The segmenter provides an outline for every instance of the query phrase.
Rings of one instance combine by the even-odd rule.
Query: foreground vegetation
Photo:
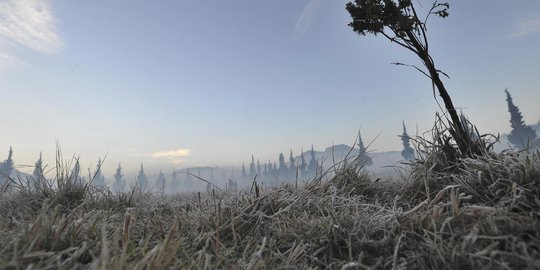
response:
[[[449,128],[434,129],[433,141],[417,140],[417,159],[401,168],[398,180],[374,179],[363,173],[360,161],[342,163],[306,183],[289,183],[273,188],[260,187],[255,178],[251,189],[238,192],[221,192],[182,194],[171,196],[139,192],[136,187],[127,193],[115,193],[92,186],[89,182],[71,178],[71,165],[57,159],[55,180],[40,177],[30,184],[13,179],[11,183],[0,188],[0,269],[292,269],[540,269],[540,152],[535,150],[492,152],[482,138],[458,116],[439,74],[446,75],[437,69],[428,51],[425,21],[418,17],[411,1],[376,1],[358,0],[346,6],[353,19],[351,25],[358,34],[380,34],[418,55],[428,72],[412,66],[430,78],[442,98],[450,117]],[[444,17],[448,16],[448,4],[435,4],[428,13]],[[519,117],[513,117],[513,128],[525,128]]]
[[[255,180],[251,189],[239,192],[203,194],[198,193],[169,196],[136,192],[113,194],[106,190],[95,189],[85,182],[76,182],[69,179],[69,166],[58,161],[55,183],[43,179],[32,186],[21,185],[3,189],[0,195],[0,269],[163,269],[308,269],[376,269],[540,269],[540,154],[537,150],[498,153],[486,152],[482,156],[452,160],[444,145],[424,144],[426,150],[419,149],[420,158],[402,169],[400,179],[395,182],[369,178],[356,161],[334,167],[332,178],[322,175],[305,184],[284,184],[275,188],[262,188]]]

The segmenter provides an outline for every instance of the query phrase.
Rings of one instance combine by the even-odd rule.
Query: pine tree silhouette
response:
[[[156,184],[156,189],[163,193],[165,191],[166,185],[166,181],[165,176],[162,171],[163,170],[160,170]]]
[[[9,170],[10,172],[14,169],[13,152],[11,145],[10,147],[7,158],[4,162],[5,168]]]
[[[1,163],[0,164],[0,185],[2,185],[8,183],[9,181],[10,176],[14,168],[14,163],[12,158],[13,154],[13,151],[11,145],[10,147],[7,159]]]
[[[75,158],[75,163],[70,175],[70,178],[68,179],[74,183],[82,183],[82,178],[80,174],[80,165],[79,158]]]
[[[508,137],[510,143],[517,147],[526,147],[529,141],[533,143],[537,136],[537,135],[533,129],[529,126],[525,125],[522,115],[518,107],[514,104],[511,96],[508,90],[509,89],[505,89],[506,95],[506,99],[508,106],[508,110],[510,114],[510,122],[512,130]]]
[[[285,161],[283,153],[280,153],[279,156],[279,166],[278,177],[280,177],[282,181],[284,178],[288,178],[288,169],[286,163],[285,165]]]
[[[297,169],[296,163],[294,158],[292,148],[290,151],[289,163],[290,165],[289,170],[290,180],[292,180],[296,179]]]
[[[403,124],[403,134],[400,136],[403,144],[403,149],[401,152],[402,157],[406,160],[410,160],[414,159],[414,150],[410,145],[410,138],[408,134],[407,133],[406,127],[404,121]]]
[[[38,183],[44,180],[43,163],[42,157],[42,153],[40,151],[40,155],[38,160],[36,161],[32,176],[33,181]]]
[[[103,177],[102,170],[102,162],[101,158],[97,160],[99,161],[98,162],[96,166],[96,171],[94,174],[93,180],[92,183],[95,186],[104,186],[106,185],[104,175]]]
[[[250,179],[253,179],[255,177],[256,173],[256,167],[255,162],[253,154],[251,158],[250,169]]]
[[[140,191],[143,192],[147,191],[149,182],[147,177],[144,171],[143,164],[141,164],[140,170],[137,177],[137,186]]]
[[[310,152],[311,157],[307,170],[306,176],[308,176],[305,178],[314,177],[317,171],[318,161],[316,158],[314,148],[312,144],[311,147],[311,154]]]
[[[304,178],[305,180],[306,172],[306,168],[307,166],[304,155],[303,148],[301,148],[301,162],[299,166],[299,172],[303,180]]]
[[[113,190],[119,192],[123,192],[126,186],[126,183],[124,179],[123,180],[123,175],[121,165],[119,162],[118,167],[114,176],[114,179]]]

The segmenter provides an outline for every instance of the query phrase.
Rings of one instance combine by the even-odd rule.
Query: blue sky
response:
[[[79,155],[87,168],[107,154],[105,171],[110,174],[119,161],[127,171],[137,169],[141,162],[151,169],[204,165],[234,165],[249,160],[252,153],[261,160],[276,159],[279,152],[288,152],[291,147],[295,153],[314,145],[317,150],[339,143],[352,144],[359,127],[366,143],[378,136],[370,148],[375,151],[400,150],[401,121],[408,125],[410,133],[422,132],[431,127],[437,107],[432,95],[430,82],[411,68],[392,66],[390,62],[419,63],[410,53],[380,37],[358,37],[347,25],[350,19],[344,8],[346,1],[316,0],[230,1],[151,1],[133,0],[103,1],[68,1],[0,0],[0,112],[3,129],[0,138],[0,154],[13,145],[15,162],[20,165],[32,165],[42,150],[47,164],[53,164],[56,141],[60,144],[65,156]],[[452,79],[445,81],[456,106],[461,108],[479,128],[481,132],[508,132],[509,128],[504,91],[507,86],[528,123],[536,123],[540,116],[540,75],[540,2],[536,0],[519,0],[519,5],[500,0],[484,1],[450,1],[450,16],[444,20],[433,18],[428,27],[432,54],[439,68],[448,73]],[[431,1],[420,1],[427,8]]]

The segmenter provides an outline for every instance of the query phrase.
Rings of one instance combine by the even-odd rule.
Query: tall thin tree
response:
[[[4,161],[0,163],[0,185],[2,185],[9,182],[13,169],[14,171],[13,152],[12,147],[10,146],[7,159]]]
[[[157,189],[162,193],[164,193],[166,188],[166,179],[164,174],[161,169],[160,171],[157,180],[156,185],[156,189]]]
[[[144,169],[143,164],[141,164],[139,173],[138,174],[136,180],[137,178],[137,188],[142,192],[143,192],[147,191],[149,183],[148,179],[144,171]]]
[[[316,158],[316,157],[313,145],[311,145],[310,160],[307,170],[307,177],[305,178],[313,177],[317,173],[318,161]]]
[[[508,140],[516,147],[526,147],[530,142],[534,142],[537,136],[536,132],[529,126],[524,123],[523,117],[518,107],[514,105],[513,100],[508,90],[509,89],[505,89],[506,96],[506,100],[508,105],[508,110],[510,114],[510,122],[512,130],[508,136]]]
[[[425,17],[421,18],[411,0],[357,0],[346,4],[346,10],[350,13],[352,20],[349,24],[353,31],[363,36],[370,34],[376,35],[380,34],[392,42],[414,53],[420,59],[426,71],[413,65],[412,66],[430,79],[432,83],[434,96],[436,87],[451,120],[451,126],[450,133],[462,155],[467,156],[472,156],[477,154],[481,154],[481,148],[476,144],[472,140],[464,129],[460,119],[449,94],[440,76],[446,74],[437,68],[433,59],[429,52],[429,45],[427,35],[427,28],[426,24],[430,16],[433,15],[444,18],[449,15],[448,11],[449,7],[449,3],[440,3],[435,1]],[[400,62],[394,64],[403,65]]]
[[[305,177],[307,164],[306,165],[306,160],[305,160],[303,148],[301,148],[301,161],[299,167],[299,171],[302,177]]]
[[[122,192],[124,191],[126,187],[126,183],[123,176],[124,176],[122,172],[121,164],[119,163],[114,176],[113,190],[117,192]]]
[[[69,179],[71,181],[74,183],[81,183],[83,179],[82,178],[80,174],[81,174],[81,170],[79,158],[77,157],[74,158],[75,162],[75,163],[71,172]]]
[[[44,180],[43,161],[42,157],[42,153],[40,151],[39,159],[36,161],[35,166],[33,171],[32,176],[34,182],[39,183]]]
[[[252,154],[251,158],[250,169],[250,178],[253,179],[255,177],[256,173],[256,168],[254,156]]]
[[[104,186],[106,185],[104,176],[102,172],[102,167],[103,163],[101,159],[102,158],[99,158],[96,166],[96,170],[94,174],[92,184],[95,186]]]
[[[279,166],[278,177],[284,178],[288,178],[288,168],[285,162],[285,161],[283,153],[281,153],[280,152],[278,162],[279,160]]]
[[[297,167],[293,153],[292,149],[290,149],[289,166],[289,170],[290,178],[291,180],[296,178],[297,171]]]
[[[401,152],[402,157],[406,160],[410,160],[414,159],[414,150],[410,145],[410,138],[407,132],[406,127],[404,121],[403,123],[403,132],[401,136],[400,135],[402,142],[403,146],[403,150]]]

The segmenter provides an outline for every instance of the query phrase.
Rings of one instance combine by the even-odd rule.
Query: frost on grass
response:
[[[3,190],[0,196],[0,269],[32,268],[47,269],[258,269],[296,268],[305,269],[447,269],[538,269],[540,264],[540,153],[532,151],[515,152],[510,151],[499,154],[491,153],[475,159],[460,159],[452,164],[431,151],[427,158],[412,162],[399,181],[371,180],[355,162],[336,168],[331,178],[320,177],[299,186],[285,184],[276,188],[262,188],[255,182],[252,188],[238,193],[184,194],[166,197],[134,191],[126,194],[92,188],[80,182],[72,183],[62,168],[58,169],[57,183]]]

